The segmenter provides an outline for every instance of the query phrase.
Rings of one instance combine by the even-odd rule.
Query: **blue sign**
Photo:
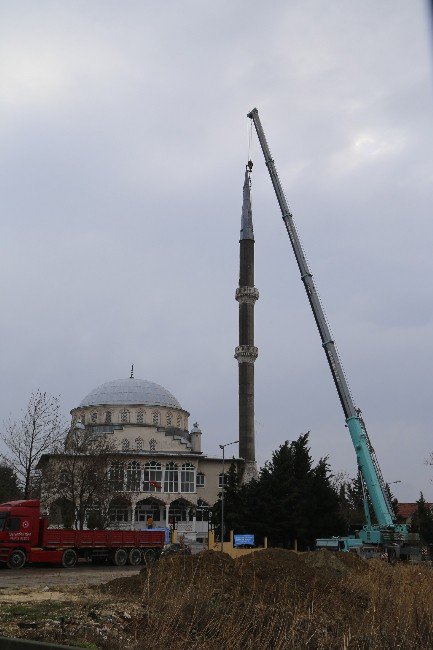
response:
[[[246,534],[242,535],[234,535],[234,546],[245,546],[243,545],[253,546],[255,545],[255,541],[254,535],[250,534]]]

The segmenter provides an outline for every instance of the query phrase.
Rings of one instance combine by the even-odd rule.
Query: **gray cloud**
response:
[[[97,384],[126,375],[134,361],[137,375],[166,385],[202,425],[206,451],[217,454],[218,443],[237,436],[237,367],[232,355],[237,341],[237,303],[233,300],[238,270],[238,242],[243,168],[248,152],[248,110],[258,107],[358,404],[362,406],[386,479],[403,481],[394,490],[403,499],[416,499],[420,488],[432,499],[430,476],[422,461],[433,447],[429,414],[432,358],[432,125],[431,50],[427,6],[400,1],[376,3],[254,2],[79,2],[74,4],[45,1],[0,6],[0,114],[2,222],[1,278],[3,362],[2,417],[17,413],[35,387],[61,395],[66,412]],[[253,209],[256,239],[256,283],[262,295],[257,305],[257,447],[262,462],[280,442],[310,428],[314,457],[329,455],[334,468],[355,472],[355,460],[342,415],[257,142],[253,143]]]

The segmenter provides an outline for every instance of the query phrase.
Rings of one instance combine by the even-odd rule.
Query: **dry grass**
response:
[[[433,647],[433,570],[427,566],[398,565],[394,567],[377,560],[367,562],[349,554],[332,554],[325,551],[299,555],[286,550],[270,549],[236,560],[216,552],[205,552],[198,556],[166,558],[138,575],[118,579],[86,591],[78,602],[44,604],[46,610],[35,612],[35,605],[27,604],[18,612],[15,605],[0,610],[0,629],[10,629],[13,635],[109,650],[215,649],[235,650],[256,649],[295,650],[304,649],[421,649]],[[34,630],[20,627],[29,617],[38,624]]]
[[[345,554],[336,556],[326,552],[298,555],[289,551],[273,549],[234,561],[218,553],[205,553],[197,557],[175,557],[159,563],[143,576],[141,584],[133,587],[130,596],[137,595],[137,587],[141,593],[143,612],[136,620],[137,643],[131,647],[142,650],[171,647],[181,650],[188,648],[228,649],[263,648],[283,649],[316,648],[370,649],[423,648],[433,647],[433,618],[432,571],[430,567],[406,566],[391,567],[380,561],[367,562]]]

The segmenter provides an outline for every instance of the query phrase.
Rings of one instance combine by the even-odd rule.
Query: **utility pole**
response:
[[[239,440],[232,442],[223,444],[218,446],[222,449],[222,475],[221,498],[221,552],[224,552],[224,500],[225,478],[225,447],[230,445],[239,443]]]

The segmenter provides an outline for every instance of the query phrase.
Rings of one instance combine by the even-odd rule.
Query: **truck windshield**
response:
[[[1,532],[4,528],[4,524],[6,516],[6,513],[0,513],[0,530]]]

